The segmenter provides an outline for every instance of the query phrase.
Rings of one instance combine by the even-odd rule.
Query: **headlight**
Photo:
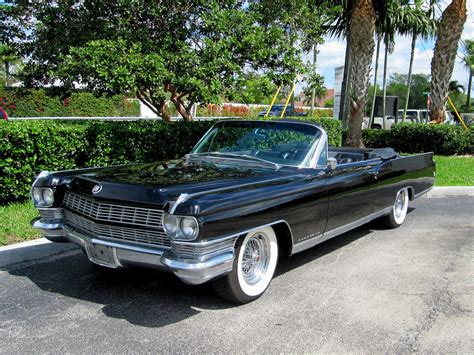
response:
[[[43,198],[44,204],[46,206],[52,206],[54,202],[54,193],[52,189],[48,188],[44,189],[43,190],[42,194]]]
[[[33,201],[36,207],[50,207],[53,205],[54,201],[54,193],[53,189],[49,188],[45,188],[35,187],[32,190],[32,195]]]
[[[196,238],[199,232],[199,226],[198,222],[195,217],[183,216],[177,216],[169,214],[165,212],[163,215],[163,228],[165,232],[171,239],[176,240],[192,240]]]
[[[192,217],[182,217],[180,225],[180,229],[185,239],[194,239],[198,232],[198,224],[196,219]]]
[[[172,237],[176,235],[178,228],[178,221],[176,217],[167,213],[164,213],[163,218],[163,227],[166,233],[167,234]]]
[[[32,191],[32,195],[33,201],[35,205],[38,205],[42,203],[43,196],[42,195],[42,189],[40,188],[35,187]]]

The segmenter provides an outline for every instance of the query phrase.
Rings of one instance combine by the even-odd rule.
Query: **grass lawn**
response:
[[[440,156],[436,155],[434,159],[436,163],[436,175],[435,186],[474,186],[474,156]]]
[[[23,203],[17,203],[6,206],[0,206],[0,246],[41,237],[41,233],[31,228],[30,221],[34,218],[38,216],[38,213],[30,201]],[[437,166],[436,183],[437,186],[474,186],[474,156],[435,156],[436,166]]]
[[[6,206],[0,206],[0,245],[6,245],[27,240],[35,239],[41,236],[40,232],[31,228],[30,221],[34,218],[38,216],[38,213],[31,202],[25,203],[17,203]]]

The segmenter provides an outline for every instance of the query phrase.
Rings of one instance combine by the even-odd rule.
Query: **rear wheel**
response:
[[[407,213],[409,201],[409,193],[407,188],[401,190],[397,193],[395,201],[391,211],[389,215],[383,217],[382,220],[387,227],[392,228],[396,228],[400,226],[404,221]]]
[[[243,304],[250,302],[258,298],[265,292],[271,281],[276,267],[278,256],[278,245],[276,236],[274,230],[270,227],[265,227],[256,231],[252,231],[238,241],[236,248],[236,255],[231,273],[222,278],[213,281],[213,285],[217,294],[226,299],[232,302]]]

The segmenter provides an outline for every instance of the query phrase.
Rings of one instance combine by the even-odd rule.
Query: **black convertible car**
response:
[[[32,198],[42,217],[33,222],[33,227],[42,230],[48,239],[55,242],[72,242],[81,245],[91,262],[112,268],[135,265],[170,270],[186,283],[199,284],[212,280],[216,290],[221,296],[238,303],[249,302],[261,296],[269,285],[280,254],[293,255],[374,219],[381,217],[388,227],[399,227],[405,219],[409,201],[427,192],[433,186],[435,169],[431,153],[402,157],[391,149],[357,149],[328,147],[327,133],[317,124],[300,121],[233,121],[219,121],[206,133],[189,154],[181,160],[39,174],[32,187]]]

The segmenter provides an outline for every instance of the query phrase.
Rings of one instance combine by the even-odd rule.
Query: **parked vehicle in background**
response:
[[[429,123],[429,117],[427,109],[411,109],[407,110],[407,114],[405,119],[405,123]],[[391,129],[394,124],[402,122],[403,114],[404,109],[400,109],[397,113],[397,117],[391,116],[385,116],[385,129]],[[378,129],[384,128],[384,123],[382,117],[374,117],[373,124],[372,122],[371,128]],[[450,111],[445,111],[445,119],[444,123],[449,125],[458,123],[454,120],[453,116]],[[363,124],[363,129],[369,128],[369,117],[364,117]]]
[[[429,123],[429,115],[427,110],[425,109],[409,109],[408,111],[407,109],[407,114],[406,119],[410,119],[412,122],[416,120],[416,123]],[[453,116],[450,112],[446,110],[445,113],[445,117],[444,124],[456,124],[456,122],[453,117]],[[403,109],[399,109],[401,110],[398,110],[398,121],[401,122],[403,117]]]
[[[399,123],[401,122],[401,118],[399,118],[397,122],[394,116],[385,116],[385,129],[391,129],[391,128],[395,123]],[[381,117],[374,117],[373,124],[372,122],[371,128],[378,129],[383,129],[384,127],[383,118]],[[364,117],[363,124],[363,129],[365,129],[369,127],[369,117]],[[416,119],[407,116],[407,120],[406,121],[410,123],[417,123]]]
[[[296,111],[294,106],[291,105],[287,106],[287,107],[285,111],[284,117],[292,117],[303,116],[307,116],[307,112],[298,112]],[[268,115],[269,116],[276,117],[280,117],[282,112],[283,112],[285,105],[283,104],[276,104],[278,105],[273,105]],[[263,117],[267,114],[267,110],[263,111],[259,112],[258,116]]]

